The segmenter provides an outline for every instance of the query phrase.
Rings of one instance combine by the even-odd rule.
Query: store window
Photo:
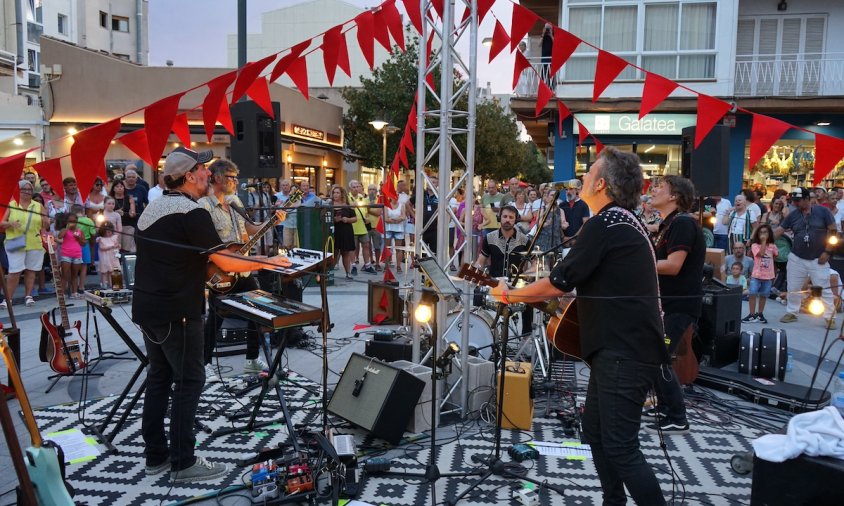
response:
[[[772,191],[780,187],[801,186],[811,186],[814,178],[815,146],[814,141],[796,140],[780,140],[766,152],[764,156],[752,167],[745,167],[744,178],[744,187],[752,187],[763,186]],[[844,173],[841,163],[825,177],[821,185],[828,188],[835,186],[844,186]],[[745,160],[749,161],[750,147],[747,141],[745,148]]]

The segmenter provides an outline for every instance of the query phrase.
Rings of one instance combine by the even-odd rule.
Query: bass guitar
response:
[[[562,302],[558,299],[530,302],[523,302],[527,305],[535,308],[551,316],[546,328],[546,337],[551,345],[561,353],[582,359],[576,299],[572,297],[563,297]],[[499,285],[499,280],[488,275],[482,270],[467,263],[463,265],[456,276],[471,283],[492,288]]]
[[[19,371],[11,350],[6,343],[4,334],[0,332],[0,351],[6,364],[9,375],[16,392],[27,429],[30,435],[32,446],[26,449],[24,461],[26,471],[33,486],[38,503],[44,505],[73,505],[73,489],[67,482],[65,478],[65,470],[64,457],[60,447],[49,441],[43,440],[21,379]]]
[[[49,255],[55,283],[58,306],[61,322],[59,326],[54,325],[50,318],[49,312],[44,312],[40,318],[46,334],[46,358],[52,370],[60,374],[72,374],[86,366],[84,361],[80,343],[87,343],[81,335],[81,321],[77,320],[71,325],[68,318],[61,274],[61,266],[57,258],[55,237],[50,233],[42,232],[42,242]],[[67,240],[74,240],[69,235]]]
[[[294,188],[284,206],[275,212],[273,216],[248,240],[242,243],[238,242],[231,242],[224,246],[220,251],[227,250],[242,255],[248,255],[254,246],[264,234],[273,228],[278,222],[283,220],[286,216],[285,210],[289,209],[291,205],[301,200],[302,194],[298,189]],[[213,261],[209,261],[207,267],[207,278],[206,284],[207,288],[216,293],[223,294],[228,293],[234,286],[237,280],[237,274],[225,271],[216,265]]]

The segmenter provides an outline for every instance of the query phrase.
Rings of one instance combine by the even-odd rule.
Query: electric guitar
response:
[[[47,335],[46,344],[46,357],[51,369],[60,374],[71,374],[86,366],[82,356],[80,343],[87,343],[81,335],[81,321],[77,320],[72,326],[69,321],[63,289],[64,284],[61,275],[61,266],[57,258],[55,237],[50,233],[42,232],[42,242],[49,255],[55,283],[59,311],[61,319],[61,323],[58,327],[52,323],[48,312],[44,312],[40,318]],[[69,236],[65,240],[76,240]]]
[[[559,352],[582,359],[576,299],[569,297],[565,297],[561,300],[555,298],[550,300],[524,303],[551,316],[546,327],[546,338]],[[488,275],[482,270],[467,263],[462,266],[457,276],[471,283],[492,288],[498,286],[499,280]]]
[[[66,482],[65,473],[64,455],[60,447],[49,441],[43,441],[25,390],[23,386],[19,371],[11,350],[6,343],[4,334],[0,332],[0,351],[6,364],[10,378],[17,394],[26,426],[30,434],[32,446],[26,449],[26,456],[23,460],[30,480],[35,490],[35,494],[39,504],[46,505],[73,505],[73,488]]]
[[[298,189],[294,188],[288,198],[283,207],[276,211],[273,215],[250,239],[243,243],[237,242],[229,243],[219,251],[225,250],[242,255],[248,255],[254,246],[264,234],[273,228],[278,222],[283,220],[286,216],[285,210],[290,208],[290,206],[302,199],[302,194]],[[237,280],[237,274],[224,271],[212,261],[209,261],[207,267],[206,286],[215,293],[224,294],[229,292],[234,286]]]

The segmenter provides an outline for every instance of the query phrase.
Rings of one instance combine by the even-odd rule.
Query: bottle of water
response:
[[[839,372],[834,391],[833,390],[831,401],[831,405],[837,408],[844,418],[844,371]]]
[[[792,372],[793,370],[793,354],[790,352],[788,352],[787,355],[786,372]]]

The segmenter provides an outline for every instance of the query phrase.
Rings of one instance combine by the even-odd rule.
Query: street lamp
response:
[[[398,131],[400,129],[383,120],[379,120],[375,120],[368,122],[376,131],[380,131],[382,134],[382,183],[386,178],[387,147],[387,136]]]

